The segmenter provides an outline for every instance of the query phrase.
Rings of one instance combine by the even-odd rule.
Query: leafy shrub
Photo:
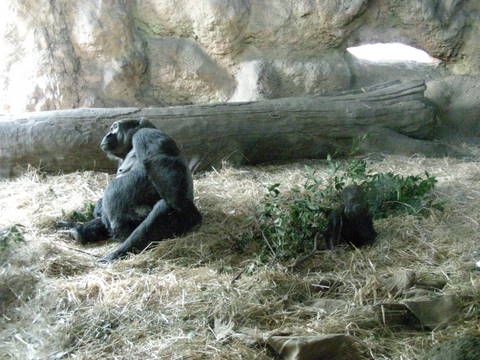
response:
[[[443,206],[442,202],[436,201],[432,196],[431,192],[434,188],[438,180],[427,172],[424,173],[424,177],[416,175],[404,176],[390,172],[384,173],[370,173],[367,168],[367,160],[352,160],[345,163],[334,161],[329,156],[327,160],[330,170],[333,175],[333,187],[339,194],[346,185],[351,183],[359,185],[363,188],[370,210],[371,215],[375,218],[382,218],[402,213],[419,214],[431,208],[442,210]]]
[[[0,230],[0,251],[3,251],[7,249],[15,243],[20,243],[25,242],[24,233],[24,225],[16,224],[7,229]]]
[[[291,189],[296,196],[290,198],[285,195],[281,194],[278,188],[280,184],[275,184],[269,187],[261,208],[258,215],[259,232],[261,236],[261,240],[259,244],[261,249],[260,254],[262,260],[271,257],[278,259],[284,259],[289,258],[294,254],[310,253],[313,249],[313,238],[326,227],[326,218],[323,214],[321,198],[322,193],[318,188],[319,183],[313,182],[309,182],[304,185],[304,192],[297,189]]]
[[[443,203],[435,200],[430,194],[437,182],[436,178],[425,172],[425,177],[419,176],[403,176],[389,172],[384,173],[369,175],[367,179],[360,184],[364,189],[370,209],[371,214],[375,218],[383,218],[389,216],[403,213],[418,214],[422,214],[429,209],[434,209],[443,210]]]
[[[431,195],[437,180],[426,172],[424,176],[404,176],[390,172],[384,173],[369,173],[366,160],[334,161],[330,156],[327,159],[329,178],[324,184],[315,174],[312,168],[306,167],[307,180],[302,188],[292,188],[289,192],[281,193],[279,189],[280,184],[275,184],[268,187],[268,191],[258,211],[256,219],[257,228],[242,241],[246,243],[254,241],[260,247],[260,259],[265,260],[287,260],[312,251],[314,247],[314,238],[323,234],[326,229],[328,214],[339,205],[341,191],[346,185],[357,184],[364,189],[372,216],[377,219],[404,213],[421,214],[431,208],[442,210],[442,203],[435,200]]]
[[[93,215],[95,207],[95,204],[89,202],[84,204],[83,209],[79,211],[73,211],[72,213],[68,214],[63,213],[63,218],[64,218],[68,221],[84,223],[93,219]]]

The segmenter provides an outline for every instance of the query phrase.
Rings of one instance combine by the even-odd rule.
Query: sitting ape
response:
[[[193,201],[193,184],[191,171],[173,139],[154,127],[148,120],[121,120],[114,123],[103,139],[100,146],[109,156],[120,161],[116,176],[107,186],[102,197],[97,203],[94,213],[94,219],[84,224],[60,221],[59,225],[69,228],[74,238],[81,243],[97,242],[110,237],[123,242],[116,250],[99,261],[107,262],[120,257],[129,252],[141,251],[151,242],[184,234],[200,223],[202,218]]]
[[[342,243],[349,243],[354,246],[359,247],[371,243],[375,240],[377,234],[373,226],[372,218],[369,213],[368,205],[364,198],[363,192],[360,186],[356,185],[349,185],[342,190],[342,198],[343,204],[329,215],[327,229],[325,233],[326,245],[327,249],[333,250],[336,245]]]

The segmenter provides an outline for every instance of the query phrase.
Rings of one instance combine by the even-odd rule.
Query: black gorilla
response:
[[[375,239],[377,234],[373,226],[373,222],[369,210],[367,202],[365,201],[363,192],[360,186],[356,185],[349,185],[342,190],[342,198],[343,204],[329,215],[327,229],[325,233],[326,248],[332,250],[340,243],[348,243],[357,247],[372,243]]]
[[[94,219],[84,224],[61,222],[60,225],[70,228],[74,238],[81,243],[97,242],[111,237],[123,243],[113,252],[99,260],[105,262],[119,258],[129,252],[137,252],[143,250],[151,242],[184,234],[200,223],[203,218],[193,202],[193,184],[191,171],[174,140],[154,127],[148,120],[121,120],[114,123],[99,145],[109,157],[119,160],[119,166],[116,176],[107,186],[102,197],[97,203],[94,213]]]

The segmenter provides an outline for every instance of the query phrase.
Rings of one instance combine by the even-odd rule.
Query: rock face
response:
[[[92,0],[76,1],[54,0],[3,0],[0,5],[4,20],[0,24],[0,34],[3,55],[0,59],[0,112],[51,110],[84,107],[155,106],[228,101],[244,101],[303,95],[323,95],[350,88],[354,85],[362,86],[402,77],[434,79],[444,74],[442,69],[418,67],[404,69],[395,77],[390,68],[370,69],[369,65],[353,63],[345,51],[346,47],[375,42],[401,42],[426,50],[429,54],[442,60],[450,74],[479,73],[480,61],[477,55],[480,48],[479,2],[475,0],[428,0],[413,2],[398,0],[301,0],[297,1],[283,0],[166,0]]]
[[[439,120],[438,127],[438,132],[440,136],[459,135],[463,137],[480,135],[480,125],[479,121],[480,111],[480,76],[466,75],[458,75],[456,76],[450,76],[428,82],[425,94],[436,106]]]

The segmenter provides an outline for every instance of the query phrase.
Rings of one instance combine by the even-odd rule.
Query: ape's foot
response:
[[[111,263],[112,262],[116,260],[125,256],[125,254],[119,253],[115,251],[105,256],[98,259],[97,262],[103,264]]]
[[[77,224],[73,222],[63,221],[59,221],[56,223],[56,227],[61,229],[65,229],[66,230],[61,230],[58,232],[66,233],[70,235],[74,240],[80,243],[84,243],[85,242],[83,238],[79,232],[77,228]]]

